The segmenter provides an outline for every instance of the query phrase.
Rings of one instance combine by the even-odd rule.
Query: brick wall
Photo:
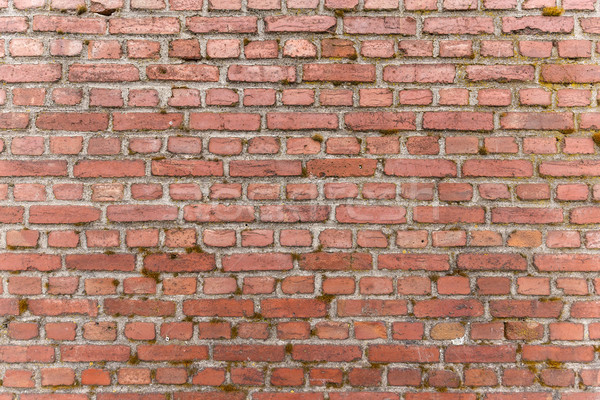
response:
[[[596,0],[263,0],[0,0],[0,125],[2,129],[0,161],[0,400],[599,400],[600,393],[600,181],[598,93],[600,19]]]

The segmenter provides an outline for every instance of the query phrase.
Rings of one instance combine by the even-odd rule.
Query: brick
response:
[[[336,18],[328,16],[314,15],[316,16],[269,16],[265,18],[266,32],[330,32],[336,27]]]
[[[190,128],[197,130],[220,130],[243,131],[255,131],[259,129],[260,125],[260,115],[256,114],[234,113],[192,113],[190,116]]]
[[[600,259],[592,255],[578,254],[539,254],[534,257],[534,265],[541,271],[574,271],[583,272],[587,271],[591,272],[600,269]]]
[[[282,112],[278,113],[267,113],[267,125],[268,129],[277,130],[308,130],[321,129],[328,130],[337,129],[338,125],[338,120],[337,115],[328,113],[285,113]]]
[[[493,22],[491,18],[481,17],[459,17],[455,18],[443,17],[429,17],[424,20],[423,32],[431,34],[445,35],[452,34],[470,34],[472,35],[486,33],[492,33],[494,28]]]
[[[66,257],[65,261],[67,268],[81,270],[101,270],[124,271],[132,271],[134,268],[135,258],[133,255],[125,254],[73,254]]]
[[[368,107],[371,106],[391,106],[393,103],[393,92],[385,89],[381,90],[377,89],[362,89],[359,91],[360,101],[360,106]]]
[[[107,315],[117,315],[132,316],[136,315],[143,316],[172,316],[175,311],[175,304],[171,302],[155,300],[132,300],[110,299],[104,299],[104,310]]]
[[[198,33],[252,33],[257,31],[257,17],[191,17],[186,19],[186,26],[191,32]]]
[[[215,360],[228,361],[268,361],[272,362],[283,361],[285,350],[283,346],[275,345],[216,345],[214,349],[213,357]]]
[[[184,272],[207,271],[213,270],[215,267],[215,262],[214,255],[206,253],[196,253],[182,254],[184,253],[160,254],[150,254],[144,258],[144,266],[148,271],[157,272]]]
[[[502,32],[507,33],[535,32],[554,33],[568,33],[572,31],[574,26],[574,22],[572,18],[568,17],[531,16],[530,16],[525,16],[521,17],[502,17]]]
[[[547,176],[571,176],[575,177],[580,176],[596,176],[596,169],[597,165],[595,161],[589,160],[583,160],[579,161],[548,161],[541,164],[539,168],[540,174]]]
[[[297,79],[294,67],[276,66],[266,66],[244,65],[234,65],[229,67],[227,74],[228,80],[234,82],[293,82]]]
[[[524,56],[528,57],[543,58],[550,57],[552,50],[553,46],[552,42],[542,41],[520,41],[519,44],[519,52]]]
[[[130,350],[129,346],[117,345],[62,345],[60,348],[60,353],[61,361],[72,362],[86,362],[109,361],[121,362],[129,360]]]
[[[163,81],[182,81],[205,82],[214,82],[218,80],[218,70],[216,67],[207,65],[189,65],[149,65],[146,69],[146,73],[149,79]]]
[[[109,21],[109,32],[112,34],[172,34],[178,33],[180,28],[178,19],[173,17],[152,17],[148,18],[114,18]]]
[[[436,347],[432,346],[379,345],[371,345],[367,348],[369,349],[368,358],[370,362],[386,363],[409,362],[421,363],[436,362],[439,360],[439,351]]]
[[[392,316],[405,315],[407,312],[407,306],[405,300],[382,300],[373,299],[369,300],[340,300],[338,304],[338,316],[369,316],[373,317],[378,316]]]
[[[416,22],[414,18],[410,17],[344,17],[343,20],[344,32],[350,34],[371,34],[384,35],[388,34],[411,35],[416,34]]]
[[[337,39],[324,39],[321,41],[322,53],[322,57],[330,57],[351,58],[355,58],[357,54],[355,49],[354,44],[351,40]]]
[[[561,301],[555,301],[541,302],[534,300],[499,300],[490,302],[490,311],[492,315],[503,318],[510,317],[523,317],[546,318],[556,318],[561,312],[563,305]]]
[[[144,175],[144,163],[140,161],[100,161],[84,160],[77,163],[74,167],[74,175],[81,178],[110,177],[114,178],[123,177],[139,177]]]
[[[581,65],[555,65],[549,64],[544,66],[543,65],[541,79],[546,82],[557,83],[591,83],[598,82],[600,71],[595,66]]]
[[[266,299],[261,301],[261,313],[267,318],[304,318],[321,317],[327,314],[327,304],[323,301],[308,299]]]
[[[537,224],[559,223],[563,221],[563,213],[561,209],[553,208],[536,208],[514,207],[500,207],[492,209],[492,222],[496,223]]]
[[[73,82],[130,82],[139,80],[139,71],[134,65],[128,64],[119,65],[115,64],[72,64],[69,68],[69,80]]]
[[[480,65],[472,65],[467,67],[466,71],[467,73],[467,79],[474,81],[496,81],[500,82],[521,81],[530,81],[534,79],[534,68],[530,65],[509,66],[499,65],[489,65],[484,66]]]
[[[275,205],[263,206],[260,207],[260,215],[261,221],[268,222],[306,222],[323,221],[328,219],[330,207],[326,206],[296,205],[290,205],[279,206]]]
[[[484,219],[484,209],[477,207],[464,207],[456,206],[438,207],[418,206],[413,209],[414,214],[413,217],[414,221],[424,223],[452,223],[456,222],[471,223],[481,223]]]
[[[426,300],[417,302],[414,308],[414,312],[417,317],[428,317],[432,318],[447,317],[479,316],[483,314],[483,306],[479,301],[471,300],[454,300],[446,299],[444,300]]]
[[[483,345],[473,346],[453,346],[448,347],[446,354],[447,361],[451,363],[456,362],[480,362],[495,363],[514,362],[516,358],[516,347],[512,345],[488,346]]]
[[[425,112],[423,119],[423,125],[425,129],[439,130],[443,130],[480,131],[491,131],[493,128],[493,117],[492,113],[480,112]]]
[[[547,346],[539,345],[525,345],[523,348],[523,359],[529,361],[545,361],[545,360],[561,362],[590,362],[593,358],[593,348],[589,346],[574,347],[562,346],[555,346],[551,345]]]
[[[0,129],[25,129],[29,124],[29,118],[27,114],[21,113],[0,113]]]
[[[23,32],[27,30],[28,24],[26,17],[3,17],[0,21],[0,30],[3,32]]]
[[[408,112],[402,112],[396,113],[388,112],[366,113],[357,112],[353,113],[349,113],[344,116],[344,121],[346,125],[350,130],[359,131],[379,130],[388,132],[392,132],[402,130],[411,130],[415,128],[415,118],[414,113]]]
[[[294,360],[305,361],[315,361],[326,360],[336,362],[346,362],[356,360],[362,357],[362,352],[358,346],[347,346],[325,345],[307,345],[299,344],[292,347],[292,357]]]
[[[448,270],[450,267],[448,257],[444,255],[430,254],[382,254],[378,256],[379,269],[389,269],[394,270],[398,269],[403,270],[420,270],[441,271]]]
[[[343,82],[375,82],[375,69],[373,65],[351,64],[339,64],[335,65],[315,64],[303,64],[303,81],[320,81]]]
[[[106,21],[99,18],[82,18],[71,16],[51,16],[37,15],[33,17],[33,24],[32,26],[34,31],[49,32],[55,32],[89,34],[102,34],[106,32]]]
[[[134,130],[163,130],[181,127],[183,115],[176,113],[154,114],[152,113],[113,113],[113,130],[117,131]]]
[[[208,350],[206,346],[188,345],[139,345],[137,348],[137,353],[140,360],[145,361],[187,361],[204,360],[208,358]]]
[[[98,220],[100,216],[100,210],[94,207],[88,206],[33,206],[30,208],[29,223],[50,224],[61,224],[88,223]]]
[[[85,131],[94,132],[108,129],[108,115],[103,113],[44,113],[39,115],[36,121],[36,126],[43,130]]]
[[[336,219],[342,223],[364,223],[387,224],[391,224],[406,223],[405,215],[407,213],[403,207],[381,206],[371,207],[373,206],[353,206],[341,205],[336,208]]]
[[[233,272],[248,271],[283,270],[293,269],[291,255],[282,253],[239,253],[226,256],[222,261],[224,270]]]
[[[160,176],[218,176],[223,174],[223,165],[221,161],[188,160],[153,160],[151,167],[153,175]]]
[[[298,262],[301,269],[310,270],[362,270],[371,269],[371,257],[365,253],[309,253],[307,254],[303,254]]]
[[[527,269],[527,262],[525,258],[518,254],[466,254],[464,253],[457,256],[457,264],[458,268],[470,270],[519,270],[523,271]]]
[[[440,57],[472,57],[472,41],[444,41],[440,43]]]
[[[428,160],[406,159],[388,159],[385,163],[384,170],[385,174],[404,177],[439,177],[456,176],[456,165],[453,161],[447,160]]]

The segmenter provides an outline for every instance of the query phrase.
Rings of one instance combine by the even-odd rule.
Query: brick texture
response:
[[[600,400],[600,123],[599,100],[600,4],[591,0],[0,0],[0,400]]]

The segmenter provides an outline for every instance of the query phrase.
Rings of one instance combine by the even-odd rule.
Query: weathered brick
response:
[[[373,65],[355,64],[340,64],[336,65],[318,64],[303,64],[303,81],[320,81],[343,82],[375,82],[375,69]]]
[[[179,32],[180,28],[179,19],[172,17],[152,17],[148,18],[112,18],[109,22],[109,33],[114,34],[133,34],[137,35],[142,34],[159,34],[163,35],[168,34],[175,34]]]
[[[252,33],[257,31],[257,17],[191,17],[186,20],[187,27],[191,32],[198,33]]]
[[[400,362],[404,363],[408,362],[421,363],[437,362],[439,359],[439,352],[438,348],[431,346],[403,345],[388,345],[378,344],[368,346],[368,358],[370,362],[385,363],[396,363]]]
[[[130,82],[139,80],[139,72],[137,67],[131,64],[72,64],[69,69],[69,80],[73,82]]]
[[[218,81],[219,72],[217,67],[206,65],[183,64],[181,65],[149,65],[146,69],[146,73],[149,79],[154,80],[179,81],[210,82],[214,82]]]
[[[423,127],[427,129],[438,130],[481,131],[489,131],[493,130],[493,114],[486,112],[426,112],[423,117]]]
[[[455,34],[471,34],[471,35],[487,33],[493,33],[494,27],[492,18],[482,17],[459,17],[455,18],[443,17],[427,17],[424,22],[423,31],[426,33],[442,35]]]
[[[414,18],[410,17],[352,17],[348,16],[343,18],[344,32],[350,34],[371,34],[384,35],[388,34],[411,35],[416,35],[416,22]]]
[[[414,113],[408,112],[379,112],[371,113],[356,112],[352,113],[349,113],[344,116],[344,122],[349,129],[356,131],[362,131],[379,130],[388,132],[392,132],[402,130],[411,130],[415,128],[415,117]]]
[[[266,32],[325,32],[334,31],[336,24],[336,18],[329,16],[313,15],[315,16],[269,16],[265,18]]]

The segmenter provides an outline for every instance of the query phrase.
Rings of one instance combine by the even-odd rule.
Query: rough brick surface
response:
[[[0,387],[0,400],[600,400],[600,129],[599,96],[600,4],[589,0],[0,0]]]

